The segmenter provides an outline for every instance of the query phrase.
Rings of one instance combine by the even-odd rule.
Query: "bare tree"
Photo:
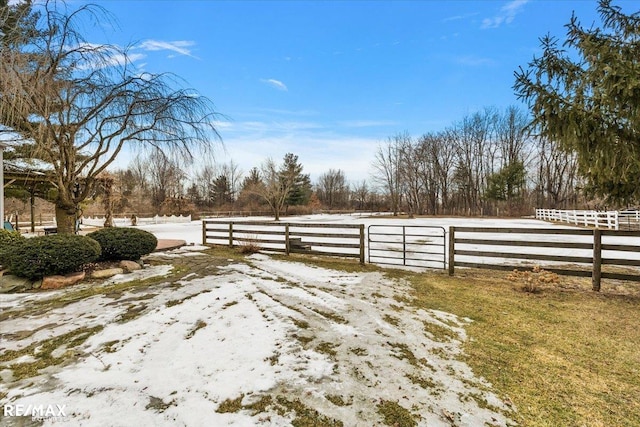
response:
[[[258,194],[257,190],[263,184],[259,169],[256,167],[252,167],[242,181],[241,188],[238,197],[238,204],[244,209],[254,210],[261,208],[264,203],[264,199]]]
[[[147,167],[146,172],[152,203],[157,213],[161,213],[166,214],[175,212],[165,212],[163,208],[167,205],[169,201],[178,199],[184,195],[184,185],[186,178],[186,174],[177,159],[173,159],[169,157],[161,150],[154,150],[150,155],[146,163]]]
[[[191,159],[196,148],[208,149],[212,140],[219,138],[214,125],[215,115],[211,101],[192,90],[179,88],[177,78],[167,74],[140,73],[130,62],[127,50],[111,45],[97,45],[86,40],[78,29],[85,18],[98,23],[107,16],[103,9],[94,5],[84,5],[71,12],[60,11],[65,5],[59,2],[49,1],[37,5],[39,13],[28,38],[24,38],[22,32],[15,32],[16,39],[8,40],[14,33],[4,34],[0,55],[0,133],[19,134],[24,144],[32,144],[35,156],[50,165],[57,190],[55,203],[58,232],[72,233],[78,204],[93,193],[97,177],[111,165],[126,145],[142,145]]]
[[[355,203],[355,208],[358,210],[365,210],[369,201],[371,193],[368,185],[366,180],[362,180],[359,184],[353,186],[351,193],[351,198],[353,203]]]
[[[423,155],[423,146],[416,142],[406,133],[402,135],[396,136],[400,152],[399,167],[400,172],[401,188],[404,194],[409,217],[413,218],[415,214],[422,214],[424,210],[425,192],[428,179],[425,173],[430,167],[430,163],[428,163]]]
[[[348,204],[349,190],[343,170],[337,170],[331,169],[319,177],[316,186],[316,194],[321,203],[328,209],[341,208],[345,207]]]
[[[537,207],[560,208],[566,208],[570,202],[575,201],[577,196],[578,190],[577,188],[580,183],[578,172],[577,156],[572,153],[568,153],[560,148],[559,144],[541,137],[537,139],[537,160],[535,189],[536,193],[536,201]]]
[[[416,179],[420,186],[420,191],[416,193],[418,209],[416,213],[421,214],[427,212],[431,214],[436,214],[442,199],[441,188],[442,190],[442,183],[438,175],[440,171],[439,167],[440,141],[435,134],[425,134],[417,141],[414,149],[413,149],[418,167],[416,167]]]
[[[496,124],[496,136],[497,142],[500,152],[500,169],[505,168],[517,162],[527,163],[531,154],[528,146],[529,138],[527,127],[529,120],[526,113],[514,106],[510,106],[505,110],[504,114],[500,116]]]
[[[261,165],[260,172],[261,181],[255,184],[249,190],[254,194],[258,195],[268,204],[272,211],[276,221],[280,221],[280,216],[285,207],[289,196],[296,183],[295,177],[284,173],[283,166],[279,167],[272,159],[268,159]]]
[[[466,213],[483,213],[484,190],[486,189],[487,177],[493,174],[496,161],[496,146],[492,136],[497,118],[495,110],[491,108],[487,108],[482,111],[466,116],[451,130],[454,134],[457,163],[454,176],[460,201]]]
[[[388,138],[384,145],[379,145],[375,154],[373,165],[375,172],[374,179],[384,190],[390,198],[391,206],[394,216],[397,216],[400,210],[400,204],[402,189],[402,179],[400,166],[402,142],[404,139],[409,137],[407,132]]]

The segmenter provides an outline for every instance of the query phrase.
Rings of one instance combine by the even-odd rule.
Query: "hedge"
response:
[[[157,243],[157,238],[152,234],[146,231],[134,228],[122,227],[107,227],[88,234],[86,236],[95,240],[100,244],[102,251],[101,260],[138,260],[142,256],[150,253],[155,250]]]
[[[81,270],[82,266],[95,261],[99,258],[101,251],[100,244],[89,237],[71,234],[58,234],[41,236],[26,239],[12,250],[8,257],[10,271],[15,275],[35,280],[50,275],[62,275]]]
[[[16,247],[24,242],[25,238],[17,231],[9,231],[4,229],[0,229],[0,264],[4,267],[8,266],[9,260],[8,255],[15,250]]]

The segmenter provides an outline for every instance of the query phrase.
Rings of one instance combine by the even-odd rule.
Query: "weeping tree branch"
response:
[[[174,156],[179,156],[188,162],[198,153],[208,151],[221,139],[214,124],[218,116],[211,101],[194,90],[183,88],[177,75],[138,73],[132,65],[127,49],[112,45],[100,45],[89,43],[78,30],[80,24],[86,20],[99,21],[108,16],[104,9],[94,5],[85,5],[68,13],[65,3],[49,1],[36,7],[0,6],[0,16],[13,16],[13,24],[2,30],[0,52],[0,133],[18,133],[24,144],[31,144],[33,155],[43,162],[49,164],[55,175],[58,192],[56,202],[58,226],[62,232],[73,230],[65,227],[62,211],[71,216],[78,204],[91,195],[97,177],[107,169],[127,147],[136,148],[152,147]],[[86,184],[81,192],[76,185],[81,176]]]

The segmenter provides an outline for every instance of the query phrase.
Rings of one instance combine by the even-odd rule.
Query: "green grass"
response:
[[[417,425],[417,421],[410,411],[398,404],[398,402],[382,400],[377,406],[377,412],[382,416],[384,424],[395,427],[413,427]]]
[[[265,412],[271,408],[280,415],[293,414],[293,418],[291,422],[292,426],[297,427],[343,427],[343,422],[330,418],[307,406],[299,399],[289,399],[284,396],[280,395],[274,399],[270,396],[264,396],[254,403],[246,405],[241,405],[245,394],[241,394],[240,396],[234,399],[228,399],[222,402],[216,410],[219,413],[236,413],[243,410],[249,410],[253,415]]]
[[[341,421],[330,418],[307,406],[298,399],[290,400],[282,396],[277,396],[276,401],[285,411],[285,413],[290,412],[296,413],[291,425],[295,427],[343,427],[343,423]]]
[[[281,258],[298,261],[325,268],[350,272],[382,272],[389,281],[399,280],[408,281],[414,290],[410,298],[401,298],[403,303],[419,308],[440,310],[474,320],[465,327],[469,339],[464,343],[464,360],[474,371],[492,384],[495,393],[518,410],[509,415],[520,425],[537,427],[554,426],[640,426],[640,349],[640,285],[605,281],[601,293],[591,292],[589,280],[561,277],[559,284],[543,285],[537,294],[523,292],[518,284],[507,279],[508,273],[468,270],[458,270],[453,278],[440,272],[416,273],[393,269],[383,269],[370,265],[361,265],[351,260],[285,256]],[[439,340],[458,339],[456,332],[425,325],[425,329]],[[393,344],[396,356],[421,365],[408,349]]]
[[[342,397],[344,396],[337,395],[327,394],[329,395],[325,395],[325,398],[333,404],[333,405],[341,407],[352,405],[350,400],[346,400]]]
[[[433,338],[435,340],[441,342],[447,342],[453,340],[458,339],[458,336],[456,332],[446,327],[432,322],[425,321],[423,322],[425,331],[429,333]]]
[[[96,295],[120,295],[127,291],[133,291],[140,288],[147,288],[168,281],[167,277],[161,276],[156,276],[140,280],[135,280],[119,283],[111,283],[100,286],[79,286],[75,289],[71,288],[60,296],[31,302],[27,307],[22,308],[5,310],[0,313],[0,322],[9,318],[24,317],[41,313],[65,306]],[[170,273],[172,282],[178,280],[189,271],[183,266],[174,266]]]
[[[339,344],[326,342],[321,342],[315,348],[317,352],[322,353],[327,355],[331,358],[333,358],[337,355],[337,351],[334,349],[339,346]]]
[[[28,362],[20,363],[13,363],[8,366],[12,371],[14,381],[37,376],[41,370],[50,366],[60,365],[76,359],[77,355],[74,349],[84,343],[89,337],[103,329],[103,326],[96,326],[91,328],[80,328],[70,332],[45,340],[33,343],[23,349],[17,350],[8,350],[0,355],[0,362],[10,362],[22,356],[32,356],[33,360]],[[53,352],[62,346],[67,350],[59,356],[54,356]]]
[[[523,292],[506,278],[506,274],[468,271],[455,278],[436,274],[416,275],[410,279],[415,290],[413,303],[416,307],[445,311],[474,320],[465,327],[470,338],[464,345],[464,360],[474,371],[492,383],[497,394],[513,403],[517,410],[512,416],[520,425],[535,426],[583,425],[588,426],[640,426],[640,351],[640,297],[633,295],[626,296],[591,292],[584,286],[572,284],[576,279],[561,279],[560,285],[544,287],[539,295]]]

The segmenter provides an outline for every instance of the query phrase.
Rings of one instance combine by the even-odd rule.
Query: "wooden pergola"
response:
[[[35,198],[37,197],[48,201],[52,201],[52,191],[57,189],[55,176],[53,172],[41,170],[22,168],[10,165],[3,165],[4,184],[0,175],[0,200],[2,204],[0,207],[0,212],[4,213],[4,188],[20,189],[28,192],[30,200],[30,226],[31,232],[35,232]],[[96,179],[103,188],[110,187],[112,178],[102,177]],[[110,217],[111,215],[110,208],[106,214]],[[83,183],[84,179],[82,177],[78,182]],[[4,224],[4,215],[2,215],[3,219]]]
[[[30,223],[32,232],[35,232],[35,211],[34,213],[35,198],[38,197],[47,200],[50,198],[50,191],[56,188],[54,184],[53,175],[42,171],[30,170],[8,166],[3,166],[3,182],[0,196],[0,200],[2,204],[1,211],[4,224],[4,188],[12,188],[21,189],[28,192],[30,199]]]

